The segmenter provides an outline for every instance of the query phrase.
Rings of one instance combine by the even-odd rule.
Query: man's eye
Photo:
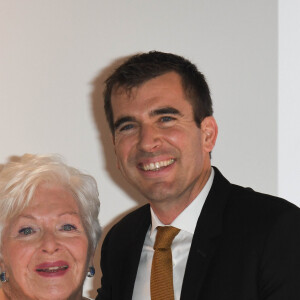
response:
[[[174,118],[170,116],[164,116],[159,120],[162,122],[169,122],[174,120]]]
[[[23,235],[29,235],[33,233],[35,231],[30,227],[27,227],[23,228],[20,230],[19,231],[20,234]]]
[[[124,131],[132,129],[134,127],[133,124],[129,124],[122,126],[120,129],[120,131]]]
[[[62,226],[62,230],[65,231],[69,231],[76,230],[76,227],[73,225],[69,224],[65,224]]]

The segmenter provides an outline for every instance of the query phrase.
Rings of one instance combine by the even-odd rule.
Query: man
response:
[[[144,300],[152,299],[211,300],[300,300],[300,209],[285,200],[262,194],[229,183],[217,168],[211,167],[210,156],[216,141],[218,129],[213,113],[209,89],[203,76],[191,62],[177,55],[158,52],[149,52],[132,57],[115,71],[106,81],[105,100],[105,110],[112,134],[118,166],[124,177],[148,199],[149,203],[128,215],[111,229],[103,243],[101,265],[103,276],[97,299]],[[171,247],[172,261],[171,296],[156,298],[153,290],[162,279],[154,282],[156,263],[156,236],[165,225],[178,230],[172,237]]]

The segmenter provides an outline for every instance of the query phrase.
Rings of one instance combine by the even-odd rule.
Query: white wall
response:
[[[300,206],[300,119],[299,115],[300,109],[300,54],[300,2],[297,0],[279,0],[279,85],[278,130],[278,150],[279,154],[278,161],[278,192],[280,196],[289,199]]]
[[[59,153],[66,157],[68,163],[93,175],[99,183],[101,203],[100,220],[106,232],[125,212],[142,203],[143,199],[126,183],[117,170],[111,141],[102,108],[102,82],[115,64],[128,55],[153,49],[177,53],[192,60],[206,76],[212,91],[216,118],[219,125],[219,138],[213,156],[213,161],[230,181],[272,194],[278,194],[278,99],[277,92],[278,68],[277,1],[271,0],[236,1],[200,0],[183,1],[179,0],[126,1],[118,0],[87,1],[73,0],[26,0],[0,0],[0,137],[1,141],[0,162],[5,162],[12,156],[17,156],[26,152],[37,153]],[[95,280],[86,282],[85,293],[93,297],[99,282],[99,269]],[[98,266],[99,250],[94,263]],[[295,195],[291,195],[291,199],[296,199]],[[298,188],[296,183],[289,181]]]

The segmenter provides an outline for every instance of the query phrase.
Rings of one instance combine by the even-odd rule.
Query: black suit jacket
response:
[[[230,184],[215,167],[215,175],[213,184],[198,220],[187,263],[181,294],[181,300],[300,300],[300,209],[294,205],[282,199],[255,192],[253,190]],[[151,222],[149,205],[146,205],[128,215],[112,228],[106,237],[102,247],[101,265],[102,271],[102,285],[96,299],[131,300],[137,270],[145,236]]]

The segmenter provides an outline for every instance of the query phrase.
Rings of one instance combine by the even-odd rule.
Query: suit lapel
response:
[[[151,222],[150,206],[146,205],[143,209],[144,210],[136,221],[134,225],[134,230],[129,233],[128,240],[128,251],[124,255],[124,260],[122,269],[119,276],[120,280],[120,289],[122,297],[122,300],[131,300],[132,298],[133,290],[142,250],[146,234]]]
[[[191,300],[200,298],[199,296],[203,282],[207,273],[211,259],[217,247],[222,230],[222,223],[223,213],[227,200],[227,196],[230,189],[230,184],[215,167],[215,174],[212,187],[208,195],[198,220],[193,239],[186,267],[181,294],[181,300]]]

